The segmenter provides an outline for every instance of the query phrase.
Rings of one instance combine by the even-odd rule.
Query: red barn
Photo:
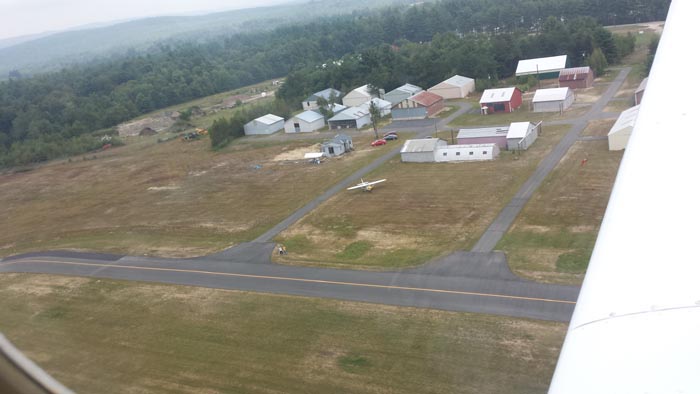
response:
[[[502,112],[512,112],[521,106],[522,102],[522,92],[516,87],[508,87],[510,88],[492,89],[486,89],[483,93],[480,102],[482,114]]]
[[[579,67],[575,68],[568,68],[560,71],[559,78],[559,87],[568,87],[572,89],[576,89],[592,87],[595,76],[593,70],[589,67]]]
[[[426,91],[422,91],[414,95],[403,100],[392,107],[392,118],[405,120],[410,119],[423,119],[432,116],[441,111],[444,107],[444,101],[442,97],[431,92]]]

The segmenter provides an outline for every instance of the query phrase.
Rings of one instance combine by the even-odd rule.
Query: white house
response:
[[[323,115],[313,111],[306,111],[294,116],[285,122],[284,128],[286,133],[312,132],[321,129],[325,126],[325,121]]]
[[[337,129],[354,128],[359,129],[371,122],[369,110],[359,107],[350,107],[340,112],[328,120],[329,129]]]
[[[342,96],[342,92],[331,88],[330,88],[314,93],[301,103],[304,110],[313,110],[318,108],[318,99],[322,98],[327,101],[329,100],[331,96],[335,96],[339,100]]]
[[[527,150],[534,142],[540,134],[542,121],[536,124],[529,122],[514,122],[510,124],[506,138],[508,151]]]
[[[456,99],[465,97],[475,90],[475,81],[474,79],[458,75],[455,75],[450,78],[428,89],[428,91],[441,96],[444,99]]]
[[[372,102],[379,110],[381,118],[390,114],[391,114],[392,104],[391,102],[383,99],[378,98],[374,98],[364,103],[359,107],[368,111],[369,113],[370,105]]]
[[[244,125],[244,131],[245,135],[265,135],[274,133],[284,128],[284,119],[281,117],[272,114],[268,114],[252,120]]]
[[[377,95],[371,93],[369,84],[357,88],[353,90],[343,97],[342,102],[346,107],[355,107],[359,106],[373,98],[377,97]]]
[[[573,90],[568,87],[559,87],[561,88],[542,89],[538,89],[535,93],[532,100],[533,112],[562,112],[569,108],[574,101],[574,95]]]
[[[635,126],[640,106],[638,105],[626,110],[621,113],[608,134],[608,138],[609,150],[613,151],[625,149],[634,127]]]
[[[435,155],[435,161],[440,162],[471,161],[492,160],[498,157],[500,150],[497,144],[490,143],[492,144],[478,144],[452,145],[438,146]]]

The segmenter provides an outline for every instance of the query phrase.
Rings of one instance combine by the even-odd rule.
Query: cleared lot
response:
[[[372,193],[357,191],[345,191],[335,196],[281,234],[278,240],[288,247],[289,255],[274,257],[283,263],[377,269],[415,265],[457,249],[467,249],[473,245],[486,228],[543,158],[561,138],[570,126],[544,126],[542,134],[533,147],[520,155],[504,151],[498,160],[483,162],[441,163],[402,163],[397,156],[365,179],[387,178],[386,182],[378,185]]]
[[[0,278],[0,330],[30,357],[58,379],[79,393],[410,393],[545,393],[566,331],[565,324],[480,315],[274,295],[255,294],[208,289],[26,274],[2,274]]]

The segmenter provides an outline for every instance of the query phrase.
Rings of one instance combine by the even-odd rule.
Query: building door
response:
[[[334,147],[330,146],[332,147],[328,147],[328,151],[329,155],[333,155],[335,154],[334,149]]]
[[[503,103],[495,103],[493,106],[494,113],[495,112],[504,112],[505,110],[505,104]]]
[[[298,123],[294,123],[294,128],[295,132],[300,132],[300,124]]]

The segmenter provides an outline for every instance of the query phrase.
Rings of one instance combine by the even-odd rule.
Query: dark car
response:
[[[390,135],[397,135],[397,132],[395,131],[391,131],[384,133],[383,137],[386,137]]]
[[[393,140],[397,140],[398,138],[399,137],[395,134],[387,134],[389,135],[385,135],[383,139],[387,141]]]

